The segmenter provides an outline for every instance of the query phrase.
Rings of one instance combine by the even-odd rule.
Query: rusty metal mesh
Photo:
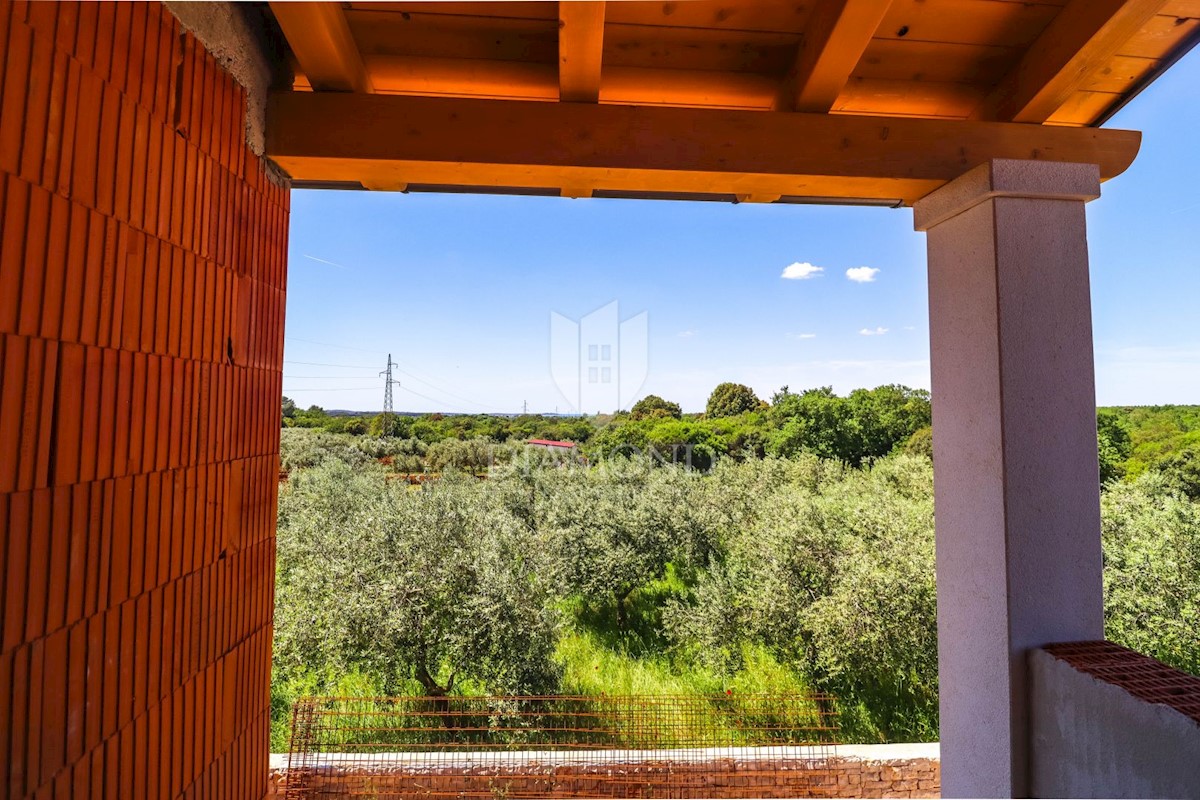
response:
[[[306,698],[295,704],[285,798],[342,797],[401,798],[417,797],[498,798],[599,797],[693,798],[830,796],[834,790],[830,769],[836,732],[831,699],[820,695],[724,695],[709,697],[619,696],[585,697],[474,697]]]

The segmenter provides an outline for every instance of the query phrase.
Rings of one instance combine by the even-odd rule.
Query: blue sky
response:
[[[550,313],[578,319],[615,299],[622,320],[644,311],[648,317],[647,377],[637,396],[655,392],[698,412],[715,384],[728,380],[749,384],[766,399],[783,384],[798,389],[831,384],[838,391],[895,382],[929,388],[929,367],[924,235],[913,232],[910,209],[822,207],[296,190],[292,197],[284,391],[301,405],[374,411],[382,406],[382,371],[389,351],[399,365],[396,410],[499,412],[572,410],[550,375]],[[1194,132],[1200,129],[1200,53],[1193,52],[1116,116],[1108,126],[1143,130],[1142,153],[1126,173],[1103,186],[1104,196],[1088,206],[1098,402],[1103,405],[1200,402],[1200,160]],[[790,264],[810,264],[823,270],[803,280],[781,277]],[[865,267],[871,281],[850,281],[846,271]]]

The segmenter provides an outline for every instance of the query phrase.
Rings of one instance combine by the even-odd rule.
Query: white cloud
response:
[[[690,338],[696,336],[698,332],[695,330],[691,330],[687,330],[681,331],[677,334],[679,338]]]
[[[859,331],[860,335],[867,336],[885,335],[889,329],[884,327],[877,327],[873,329],[869,328],[864,328]]]
[[[813,339],[817,337],[817,334],[813,333],[787,333],[788,338],[805,340],[809,339]]]
[[[813,265],[807,262],[795,262],[785,268],[780,276],[785,279],[802,280],[806,280],[819,275],[824,272],[824,268]]]
[[[876,276],[881,269],[864,266],[860,267],[850,268],[846,270],[846,277],[853,282],[862,283],[874,282]]]

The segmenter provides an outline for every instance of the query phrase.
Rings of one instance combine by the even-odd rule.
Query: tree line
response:
[[[587,464],[510,440],[485,482],[447,461],[441,479],[414,486],[399,480],[373,447],[416,442],[305,430],[285,431],[283,458],[295,468],[280,493],[273,686],[276,744],[285,742],[289,700],[302,694],[589,693],[822,690],[837,696],[844,741],[930,740],[937,737],[936,595],[934,581],[932,462],[917,447],[859,461],[807,452],[717,461],[707,472],[637,454]],[[1102,498],[1107,637],[1194,673],[1200,672],[1200,505],[1158,470],[1108,483]],[[866,447],[870,426],[825,439]],[[474,447],[482,440],[442,439],[425,452]],[[889,415],[859,411],[884,431]],[[633,418],[627,424],[653,419],[680,422],[669,413]],[[803,402],[826,408],[819,394]],[[737,414],[771,414],[760,407]]]

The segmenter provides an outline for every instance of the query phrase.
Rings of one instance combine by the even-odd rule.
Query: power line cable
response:
[[[363,348],[335,344],[297,337],[285,337],[285,340],[300,342],[338,349],[348,350],[362,352],[378,355],[383,353]]]

